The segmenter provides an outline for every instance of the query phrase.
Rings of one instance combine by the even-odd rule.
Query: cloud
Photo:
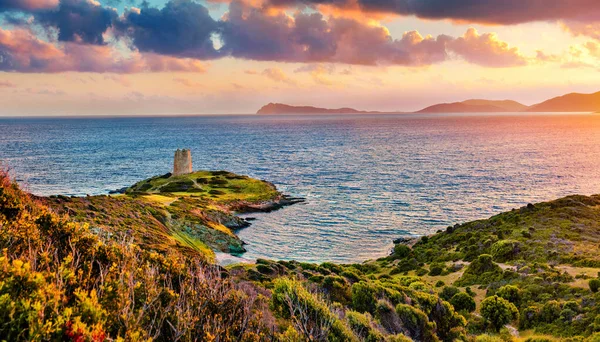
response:
[[[280,82],[285,83],[292,85],[295,85],[296,83],[295,81],[286,75],[284,71],[278,68],[268,68],[266,69],[260,74],[276,82]]]
[[[186,87],[194,88],[195,87],[201,86],[201,84],[196,82],[194,82],[186,78],[173,78],[173,81]]]
[[[235,0],[229,4],[229,11],[219,20],[214,20],[204,6],[191,0],[169,0],[162,9],[151,7],[146,3],[141,9],[131,8],[119,17],[115,9],[103,7],[93,0],[61,0],[57,8],[32,11],[35,21],[49,32],[49,39],[43,40],[35,35],[36,30],[31,26],[4,32],[4,42],[0,41],[0,69],[10,71],[35,72],[86,71],[92,72],[187,71],[204,72],[204,66],[200,61],[226,57],[262,61],[313,63],[335,63],[365,65],[394,65],[420,67],[441,63],[453,56],[459,56],[472,63],[488,67],[518,66],[526,64],[526,59],[516,49],[501,41],[493,34],[479,34],[471,28],[463,37],[455,38],[446,35],[422,36],[418,31],[408,31],[398,38],[393,38],[387,28],[376,23],[344,17],[326,16],[312,11],[296,11],[292,16],[283,11]],[[314,81],[323,84],[330,83],[321,73],[313,73]],[[16,45],[15,41],[21,41],[29,49]],[[116,39],[104,40],[112,34]]]
[[[332,81],[325,76],[330,75],[335,72],[335,66],[331,64],[326,65],[320,64],[308,64],[294,70],[295,73],[309,73],[314,82],[318,84],[325,85],[333,85]]]
[[[4,81],[0,81],[0,88],[12,88],[16,87],[16,84],[12,83],[13,82]]]
[[[586,22],[572,21],[574,20],[562,22],[562,27],[573,35],[576,36],[587,36],[600,41],[600,18],[597,22]]]
[[[181,71],[204,72],[206,67],[200,62],[193,59],[183,59],[149,53],[130,52],[129,56],[124,56],[110,46],[104,45],[89,45],[67,42],[57,45],[44,41],[33,35],[30,31],[22,29],[4,30],[0,28],[0,71],[33,72],[39,72],[52,73],[69,71],[131,73],[147,71]]]
[[[0,0],[0,12],[9,11],[31,11],[45,9],[50,9],[54,8],[58,6],[58,0]]]
[[[550,21],[565,20],[590,21],[600,19],[600,2],[596,0],[571,0],[567,1],[553,0],[265,0],[265,6],[286,7],[305,5],[316,7],[330,7],[340,10],[350,10],[371,13],[378,13],[408,16],[414,16],[425,19],[434,19],[438,20],[447,19],[460,22],[507,25],[538,21]]]
[[[212,36],[218,30],[218,22],[213,19],[205,7],[195,2],[187,0],[171,0],[161,9],[153,8],[146,5],[140,10],[134,9],[127,12],[115,26],[120,35],[131,39],[133,46],[141,52],[150,52],[181,57],[191,57],[197,59],[211,59],[220,56],[213,44]]]
[[[327,19],[321,13],[306,13],[298,12],[293,16],[289,16],[283,12],[274,12],[259,8],[249,6],[240,2],[232,2],[228,13],[223,22],[222,36],[223,44],[222,50],[229,55],[238,58],[266,61],[295,62],[323,62],[370,65],[387,64],[418,66],[440,62],[446,59],[445,43],[451,39],[447,36],[431,37],[423,37],[415,31],[405,33],[401,39],[394,40],[385,27],[363,23],[353,19],[331,17]]]
[[[505,42],[499,40],[496,35],[492,33],[488,33],[480,35],[475,28],[469,28],[463,36],[448,42],[448,49],[462,57],[467,61],[476,64],[488,67],[504,67],[521,66],[527,64],[527,59],[519,53],[517,48],[511,47]]]
[[[118,16],[116,10],[109,8],[102,7],[99,3],[91,0],[60,0],[59,8],[42,11],[38,11],[34,12],[35,21],[48,29],[52,29],[56,28],[58,31],[58,40],[66,42],[79,42],[102,45],[104,41],[103,35]]]

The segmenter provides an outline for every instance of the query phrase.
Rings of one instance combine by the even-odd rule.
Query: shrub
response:
[[[514,320],[518,319],[519,315],[518,311],[514,304],[511,303],[503,298],[496,296],[492,296],[483,300],[481,304],[481,314],[497,333],[506,324],[507,324]]]
[[[369,283],[362,281],[353,284],[351,288],[352,307],[357,311],[362,312],[374,312],[375,306],[377,301],[376,294],[378,290],[375,286]]]
[[[311,340],[324,340],[355,341],[357,340],[353,333],[332,313],[323,299],[305,289],[298,281],[285,278],[280,278],[275,281],[271,301],[271,307],[275,312],[283,317],[291,320],[296,330],[305,335],[305,338]]]
[[[501,279],[503,275],[502,269],[492,261],[492,256],[485,254],[480,255],[474,260],[469,265],[459,280],[454,283],[458,286],[465,286],[477,284],[486,285],[494,281]]]
[[[442,274],[444,270],[444,267],[440,265],[431,265],[429,273],[430,276],[438,276]]]
[[[599,291],[600,289],[600,279],[590,279],[588,283],[590,290],[595,293]]]
[[[377,319],[382,326],[388,333],[393,334],[398,334],[402,332],[402,326],[400,320],[395,311],[394,308],[390,302],[386,300],[379,300],[376,305],[375,313]]]
[[[442,280],[438,280],[435,284],[436,289],[437,288],[445,286],[445,284]]]
[[[403,304],[398,304],[396,307],[396,312],[400,320],[403,327],[407,330],[408,334],[413,340],[422,341],[436,341],[438,340],[434,333],[435,325],[429,321],[427,315],[422,311],[409,305]]]
[[[521,242],[514,240],[500,240],[492,245],[491,249],[491,253],[494,260],[499,262],[503,262],[515,259],[520,251],[521,247]]]
[[[409,247],[403,244],[396,244],[394,247],[394,256],[401,259],[405,258],[410,255],[411,250]]]
[[[451,301],[449,300],[454,297],[456,294],[460,293],[460,289],[456,288],[458,287],[450,286],[445,286],[440,293],[439,296],[443,299],[447,301]]]
[[[554,300],[546,302],[541,310],[539,315],[540,321],[547,323],[551,323],[553,322],[560,317],[561,308],[560,303]]]
[[[346,317],[348,321],[350,327],[354,332],[362,341],[369,342],[382,342],[384,339],[383,334],[374,328],[374,323],[372,318],[370,314],[362,314],[358,312],[354,311],[346,311]]]
[[[466,293],[462,292],[456,294],[451,298],[450,302],[457,311],[464,311],[471,312],[475,311],[476,307],[476,304],[474,300],[471,296]]]
[[[496,295],[507,300],[512,303],[518,306],[521,300],[522,295],[521,294],[521,290],[515,286],[511,285],[507,285],[502,287],[496,292]]]

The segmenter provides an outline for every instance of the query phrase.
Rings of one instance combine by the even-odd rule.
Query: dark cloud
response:
[[[310,63],[336,63],[366,65],[426,66],[443,62],[454,56],[458,56],[471,63],[489,67],[503,67],[525,65],[528,61],[518,51],[491,34],[480,34],[470,29],[464,36],[456,38],[444,35],[423,37],[417,31],[410,31],[397,38],[392,37],[385,27],[346,17],[326,17],[321,13],[296,11],[293,15],[266,7],[257,7],[241,1],[231,1],[227,14],[220,20],[213,20],[206,7],[190,0],[171,0],[161,10],[145,4],[141,9],[130,9],[119,18],[114,9],[106,8],[91,0],[62,0],[56,8],[31,11],[36,23],[41,24],[51,32],[57,30],[59,43],[38,38],[30,27],[21,27],[12,31],[0,29],[0,70],[32,72],[58,72],[70,70],[98,72],[110,71],[123,72],[135,72],[149,70],[185,70],[202,71],[203,67],[198,60],[207,60],[230,56],[235,58],[266,61]],[[127,42],[132,50],[125,55],[111,43],[106,45],[103,36],[110,28],[116,37]],[[216,49],[213,39],[220,39],[221,48]]]
[[[122,35],[130,38],[134,47],[141,51],[146,51],[169,55],[202,59],[208,59],[218,57],[218,53],[214,47],[212,35],[217,32],[219,25],[209,14],[208,10],[203,6],[190,0],[171,0],[161,9],[153,8],[146,5],[139,11],[133,10],[126,13],[123,19],[115,25]]]
[[[291,17],[283,13],[270,14],[268,10],[248,6],[240,2],[233,2],[230,6],[230,12],[223,22],[222,39],[224,44],[222,51],[233,57],[269,61],[300,62],[332,62],[369,65],[386,64],[411,65],[415,66],[432,64],[446,59],[445,43],[452,38],[445,36],[423,38],[416,32],[406,33],[401,39],[393,40],[386,28],[366,24],[353,19],[343,18],[326,18],[320,13],[307,14],[300,12]]]
[[[34,12],[36,22],[47,28],[54,28],[58,30],[58,40],[66,42],[80,42],[99,45],[104,44],[103,35],[117,17],[117,13],[114,9],[102,7],[99,3],[83,0],[61,0],[58,8],[52,10],[38,11]]]
[[[45,9],[55,8],[58,4],[58,0],[0,0],[0,12],[11,11],[32,11],[36,10]]]
[[[594,0],[458,0],[268,0],[268,4],[274,6],[321,5],[329,5],[341,9],[351,9],[369,12],[376,12],[403,15],[413,15],[421,18],[432,19],[448,19],[476,23],[503,24],[515,24],[535,21],[562,20],[568,19],[579,20],[600,20],[600,1]]]

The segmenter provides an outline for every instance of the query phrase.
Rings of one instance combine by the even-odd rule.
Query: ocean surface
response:
[[[0,118],[0,160],[29,191],[39,195],[61,194],[70,195],[101,194],[171,170],[173,154],[177,148],[192,148],[195,169],[227,170],[271,181],[281,190],[291,195],[307,197],[307,204],[295,205],[273,213],[250,215],[257,218],[252,226],[237,233],[248,245],[244,258],[293,259],[307,261],[354,262],[387,255],[395,238],[432,233],[453,224],[483,218],[533,202],[549,200],[568,195],[600,193],[600,115],[522,115],[447,115],[283,116],[251,116],[148,118]]]

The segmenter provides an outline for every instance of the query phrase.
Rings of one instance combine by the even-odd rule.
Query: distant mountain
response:
[[[287,114],[375,114],[383,112],[366,111],[362,111],[351,108],[345,108],[331,109],[308,106],[294,106],[278,103],[269,103],[258,110],[256,114],[264,115]]]
[[[558,97],[553,98],[544,102],[534,105],[527,109],[528,112],[596,112],[600,111],[600,92],[590,94],[573,93]]]
[[[437,104],[423,109],[416,113],[482,113],[505,112],[519,112],[524,110],[529,107],[517,102],[509,100],[498,101],[477,99],[475,100],[469,100],[461,102]]]
[[[528,106],[512,100],[491,100],[475,99],[467,100],[462,102],[463,104],[472,105],[489,105],[501,108],[510,112],[518,112],[526,110]]]
[[[436,104],[425,108],[415,113],[490,113],[513,112],[596,112],[600,113],[600,92],[590,94],[584,94],[574,93],[554,98],[538,104],[529,107],[518,102],[510,100],[495,100],[473,99],[460,102]],[[331,109],[308,106],[293,106],[277,103],[270,103],[261,108],[257,113],[265,115],[284,114],[381,114],[402,113],[400,112],[390,112],[364,111],[348,108]]]

